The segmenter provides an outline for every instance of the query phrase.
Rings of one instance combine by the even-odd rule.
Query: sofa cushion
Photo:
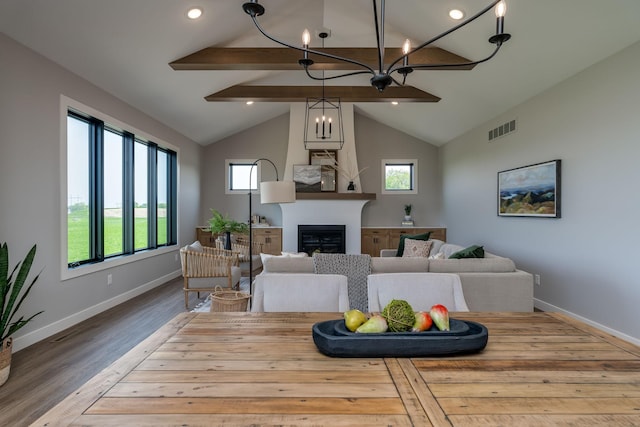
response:
[[[414,258],[382,257],[371,257],[371,274],[380,273],[390,273],[413,272],[429,272],[429,262],[427,258],[418,257]]]
[[[396,255],[397,257],[401,257],[403,255],[405,243],[405,239],[410,238],[408,239],[421,240],[428,240],[430,236],[431,232],[415,235],[408,235],[404,234],[400,236],[399,244],[398,249]]]
[[[429,272],[446,273],[486,272],[494,273],[511,272],[516,271],[515,264],[511,259],[502,257],[493,256],[488,258],[446,259],[435,259],[429,260]]]
[[[263,273],[314,273],[314,264],[311,257],[298,257],[276,256],[272,256],[263,259]]]
[[[455,252],[448,257],[454,259],[471,258],[484,258],[484,247],[477,245],[473,245],[462,250]]]
[[[402,257],[428,257],[430,252],[431,247],[433,242],[429,240],[425,241],[421,240],[408,239],[408,237],[405,241],[405,246],[404,251]]]

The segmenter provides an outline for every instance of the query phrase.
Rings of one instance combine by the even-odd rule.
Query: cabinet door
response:
[[[389,242],[391,246],[389,248],[397,248],[400,240],[400,236],[405,235],[414,235],[423,234],[431,230],[424,228],[408,228],[406,229],[394,229],[390,230],[390,237]]]
[[[280,255],[282,251],[282,236],[281,229],[277,229],[253,229],[253,239],[257,242],[262,243],[262,252],[267,254]]]
[[[380,256],[380,250],[390,248],[389,243],[389,234],[388,230],[382,229],[361,229],[361,254],[368,254],[373,257],[377,257]]]
[[[210,232],[208,228],[198,227],[196,229],[196,239],[202,244],[200,245],[211,247],[215,247],[215,236]]]

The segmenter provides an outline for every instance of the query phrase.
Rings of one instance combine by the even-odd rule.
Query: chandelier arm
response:
[[[398,63],[402,60],[404,56],[409,56],[413,53],[432,44],[442,38],[450,34],[467,25],[485,14],[500,2],[502,0],[494,0],[493,2],[466,20],[451,28],[441,33],[419,45],[412,49],[405,55],[401,56],[395,60],[390,64],[389,69],[390,70]],[[417,68],[412,65],[411,66],[413,68]],[[470,65],[468,64],[462,64],[465,65]]]
[[[311,75],[307,67],[305,67],[305,71],[308,77],[314,80],[320,81],[331,80],[339,78],[357,75],[366,74],[373,74],[373,72],[364,70],[360,71],[356,71],[342,74],[328,77],[318,77]]]
[[[270,35],[259,25],[255,16],[250,16],[259,32],[263,35],[268,39],[274,42],[283,46],[303,52],[306,52],[332,59],[353,64],[367,69],[370,74],[375,74],[375,70],[367,64],[361,62],[319,51],[311,49],[307,49],[303,48],[281,41]]]
[[[488,56],[480,60],[472,61],[464,63],[440,64],[411,64],[409,68],[416,69],[431,69],[446,68],[463,67],[481,64],[493,58],[497,54],[500,49],[501,45],[497,45],[493,52]],[[397,72],[404,67],[397,67],[388,71],[390,75],[392,72]]]

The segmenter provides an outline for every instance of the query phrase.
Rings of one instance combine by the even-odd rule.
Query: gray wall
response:
[[[234,218],[239,221],[249,221],[249,202],[247,194],[225,194],[225,159],[252,159],[265,158],[271,160],[276,166],[279,178],[282,179],[285,167],[289,129],[289,112],[218,142],[209,145],[203,149],[202,170],[200,225],[208,224],[207,220],[211,217],[211,209],[215,209]],[[259,196],[254,195],[252,201],[252,208],[253,214],[265,216],[271,225],[282,225],[282,215],[279,205],[261,204]],[[262,173],[262,180],[274,180],[276,176],[273,168],[267,161],[261,161],[260,165]]]
[[[512,256],[520,268],[541,276],[541,285],[535,287],[536,305],[546,310],[564,310],[640,341],[640,319],[638,315],[640,284],[636,259],[639,255],[640,169],[637,162],[640,157],[640,42],[584,71],[443,147],[443,186],[444,208],[449,240],[462,244],[484,244],[489,251]],[[498,171],[554,159],[562,159],[562,219],[516,218],[497,217],[496,212],[496,187]],[[518,132],[490,143],[486,142],[488,130],[515,117],[518,121]]]
[[[0,241],[6,241],[10,249],[10,264],[15,265],[35,242],[38,246],[33,272],[43,271],[40,278],[23,307],[26,315],[42,310],[46,311],[16,334],[16,350],[69,326],[136,294],[178,275],[180,266],[175,256],[178,250],[61,282],[61,215],[66,209],[61,203],[61,155],[60,94],[64,95],[171,144],[179,148],[179,236],[182,243],[191,239],[199,211],[200,146],[86,81],[17,43],[0,33],[0,49],[2,60],[0,71],[0,201]],[[113,274],[113,284],[107,287],[106,274]]]
[[[360,175],[362,191],[377,194],[376,200],[368,202],[363,209],[362,226],[399,226],[404,216],[403,205],[413,204],[412,214],[417,226],[441,226],[441,187],[438,148],[358,114],[354,114],[354,122],[358,168],[369,167]],[[289,126],[289,113],[205,147],[203,155],[201,224],[205,225],[210,216],[210,209],[215,208],[239,220],[248,220],[248,199],[246,195],[225,195],[224,190],[225,159],[267,157],[275,163],[281,178],[286,160]],[[381,195],[381,161],[386,158],[417,158],[419,166],[419,195]],[[258,196],[253,197],[253,213],[265,216],[272,225],[282,225],[281,212],[279,205],[260,205]],[[273,178],[273,168],[262,161],[263,180]]]
[[[370,119],[362,115],[355,114],[356,148],[359,168],[368,167],[360,176],[363,192],[378,194],[375,201],[371,201],[364,206],[362,221],[364,226],[400,226],[404,216],[404,204],[412,204],[412,216],[417,227],[443,226],[441,211],[441,179],[438,148],[432,145]],[[382,178],[381,159],[418,159],[418,195],[395,195],[381,194]]]

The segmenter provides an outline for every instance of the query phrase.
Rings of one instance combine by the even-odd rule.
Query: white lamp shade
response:
[[[295,185],[294,181],[265,181],[260,183],[261,204],[278,203],[290,203],[295,202]]]

